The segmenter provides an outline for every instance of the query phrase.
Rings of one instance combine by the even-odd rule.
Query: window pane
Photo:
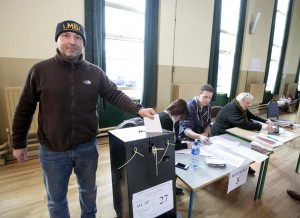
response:
[[[279,63],[281,56],[282,46],[284,34],[286,23],[286,18],[289,1],[287,0],[278,0],[277,11],[276,16],[276,20],[274,34],[272,50],[270,64],[267,81],[266,88],[267,91],[271,91],[272,94],[274,91],[276,79],[278,72]]]
[[[281,47],[282,45],[284,34],[286,19],[286,17],[280,13],[277,13],[276,18],[276,23],[275,27],[274,36],[273,44],[277,45]]]
[[[105,26],[106,30],[106,33],[123,37],[130,37],[142,40],[144,39],[144,14],[140,14],[122,10],[115,8],[110,7],[106,7],[106,22]]]
[[[124,5],[128,7],[130,7],[142,12],[145,12],[145,0],[107,0],[106,2],[110,3],[114,3],[120,5]]]
[[[229,52],[233,53],[235,48],[236,42],[236,36],[230,35],[231,34],[221,33],[220,36],[220,48],[219,48],[220,50]]]
[[[271,59],[274,60],[279,61],[281,52],[281,48],[277,46],[273,46],[272,49]]]
[[[233,65],[233,61],[234,55],[223,54],[221,52],[219,55],[218,78],[217,87],[218,93],[228,93],[230,92],[231,84],[232,73]]]
[[[240,1],[241,0],[223,0],[222,2],[222,6],[221,25],[221,29],[230,33],[235,34],[237,33],[237,28],[239,19]]]
[[[106,33],[106,72],[110,79],[114,81],[120,89],[134,99],[141,99],[144,73],[144,47],[145,11],[145,0],[110,0],[106,2],[106,13],[105,17]]]
[[[288,10],[289,0],[279,0],[277,6],[277,10],[284,14],[286,14]]]
[[[217,87],[217,93],[223,93],[230,94],[231,84],[232,73],[233,67],[234,55],[236,47],[236,36],[238,28],[239,17],[240,5],[240,0],[223,0],[222,3],[221,27],[220,39],[219,54],[218,76]]]
[[[269,91],[273,92],[274,90],[274,85],[276,81],[276,77],[278,70],[278,62],[276,61],[271,61],[270,64],[268,79],[266,87],[266,90]]]
[[[144,43],[133,42],[118,40],[110,39],[106,39],[106,63],[107,67],[106,68],[107,74],[118,86],[123,87],[142,87],[142,81],[144,69]]]

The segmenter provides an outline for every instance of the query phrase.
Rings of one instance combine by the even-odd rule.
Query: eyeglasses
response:
[[[243,100],[246,104],[247,106],[251,106],[252,102],[251,102],[244,100]]]

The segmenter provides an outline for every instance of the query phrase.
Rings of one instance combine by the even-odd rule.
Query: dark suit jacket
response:
[[[253,114],[248,110],[246,110],[247,118],[249,119],[245,119],[242,114],[238,107],[233,103],[235,102],[231,102],[227,104],[226,104],[219,112],[216,117],[215,121],[212,126],[211,129],[212,135],[218,135],[225,134],[227,129],[235,127],[237,127],[248,130],[253,130],[260,131],[262,127],[263,126],[259,123],[252,122],[251,119],[259,121],[265,123],[266,119],[261,118]]]

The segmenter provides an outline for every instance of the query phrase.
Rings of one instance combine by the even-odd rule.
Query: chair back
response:
[[[279,114],[279,107],[277,101],[272,100],[268,103],[267,108],[267,119],[269,118],[276,117],[278,120]]]
[[[211,118],[215,118],[220,110],[222,109],[222,106],[212,106],[211,111]]]

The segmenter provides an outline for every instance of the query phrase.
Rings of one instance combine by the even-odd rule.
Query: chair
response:
[[[215,118],[220,110],[222,109],[222,106],[212,106],[211,111],[211,118]]]
[[[269,102],[267,106],[267,119],[269,118],[276,117],[278,120],[279,114],[279,107],[277,101],[273,100],[269,101]]]
[[[218,113],[222,108],[222,106],[212,106],[211,109],[211,124],[212,126],[213,122],[215,119]]]

